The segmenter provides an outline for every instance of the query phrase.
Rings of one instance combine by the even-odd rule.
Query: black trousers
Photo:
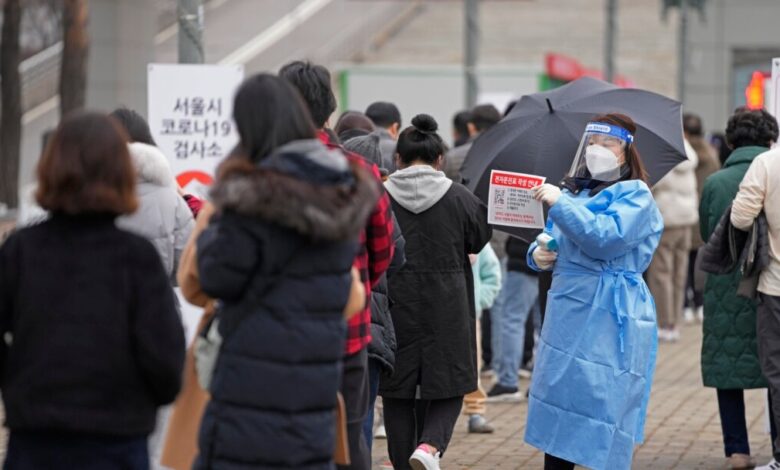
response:
[[[744,391],[741,389],[717,389],[717,394],[724,446],[724,453],[728,457],[735,453],[750,454],[750,449],[745,414]],[[776,441],[777,431],[774,418],[772,413],[770,413],[770,426],[773,443],[773,453],[776,453]],[[770,397],[769,406],[771,410],[773,402]]]
[[[412,468],[407,461],[418,445],[425,443],[434,447],[443,455],[451,439],[453,430],[462,408],[463,396],[437,400],[426,400],[404,399],[383,397],[385,425],[387,434],[388,454],[395,470],[408,470]]]
[[[544,470],[574,470],[575,464],[573,463],[549,454],[545,454],[544,465]]]
[[[492,345],[491,322],[491,313],[489,308],[482,311],[481,324],[481,336],[482,358],[483,364],[477,365],[481,367],[488,366],[492,363]]]
[[[10,431],[6,457],[3,469],[9,470],[53,469],[58,468],[93,470],[149,470],[149,454],[147,448],[147,436],[123,437],[92,435],[84,435],[76,433],[34,432]]]
[[[698,251],[695,250],[690,251],[689,260],[685,301],[685,307],[696,308],[703,306],[703,291],[696,291],[694,282],[695,276],[695,262]]]
[[[762,371],[769,384],[770,397],[771,421],[773,425],[780,423],[780,297],[759,294],[759,303],[757,311],[757,331],[758,353]],[[775,459],[780,460],[780,439],[775,431],[773,438],[773,452]]]
[[[525,326],[525,335],[523,355],[521,361],[521,367],[526,365],[532,360],[535,343],[534,315],[533,312],[528,315]]]
[[[552,273],[547,271],[539,273],[538,277],[539,293],[539,302],[541,314],[542,322],[543,323],[546,310],[548,291],[550,290],[552,282]]]
[[[371,470],[371,456],[363,430],[363,425],[368,412],[368,406],[370,397],[367,348],[353,355],[345,357],[343,361],[343,373],[341,391],[345,402],[347,418],[347,426],[351,466],[338,466],[338,470]]]

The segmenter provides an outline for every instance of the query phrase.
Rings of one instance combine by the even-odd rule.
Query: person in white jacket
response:
[[[759,360],[762,372],[768,382],[773,414],[776,423],[780,416],[780,148],[776,148],[756,156],[740,184],[739,191],[732,205],[731,222],[738,229],[749,230],[757,217],[763,211],[767,217],[769,248],[769,264],[760,273],[758,289],[759,297],[756,328]],[[775,442],[774,458],[766,466],[756,467],[756,470],[780,470],[780,437]]]
[[[136,189],[140,203],[138,210],[134,213],[117,219],[117,225],[147,238],[157,249],[167,273],[174,284],[179,258],[194,227],[194,219],[190,210],[185,201],[177,192],[177,186],[166,157],[157,147],[138,142],[129,144],[130,155],[133,161],[138,179]]]
[[[663,218],[665,228],[660,243],[647,272],[647,283],[655,299],[659,330],[658,335],[660,341],[675,341],[679,339],[678,321],[681,316],[684,305],[685,292],[689,259],[689,252],[692,242],[691,227],[698,223],[698,197],[695,171],[698,161],[697,153],[686,140],[685,147],[688,160],[679,164],[653,187],[652,192]]]

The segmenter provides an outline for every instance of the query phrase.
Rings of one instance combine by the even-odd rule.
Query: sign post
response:
[[[217,165],[228,155],[239,140],[232,117],[233,97],[244,76],[243,66],[237,65],[228,66],[191,64],[149,64],[148,69],[148,100],[149,122],[153,137],[161,151],[168,157],[173,172],[179,184],[186,192],[205,198],[207,187],[212,183]]]
[[[771,82],[770,87],[769,100],[767,108],[768,112],[777,118],[780,111],[780,58],[773,58],[772,63]]]

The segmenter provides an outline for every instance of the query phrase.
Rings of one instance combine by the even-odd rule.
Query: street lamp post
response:
[[[178,53],[179,63],[193,63],[198,64],[204,62],[203,31],[203,0],[178,0],[177,14],[178,20]]]
[[[464,0],[465,22],[465,50],[464,57],[465,91],[465,104],[469,109],[476,105],[478,90],[478,82],[476,74],[476,66],[478,53],[479,37],[478,8],[478,0]]]
[[[685,74],[687,62],[688,61],[687,54],[688,19],[689,8],[689,4],[688,0],[680,0],[680,19],[678,41],[678,66],[677,89],[677,96],[679,101],[684,103],[685,95]]]
[[[604,76],[606,81],[613,82],[615,74],[614,58],[615,54],[615,40],[617,25],[616,26],[617,4],[617,0],[606,0],[606,26],[605,49],[605,57]]]

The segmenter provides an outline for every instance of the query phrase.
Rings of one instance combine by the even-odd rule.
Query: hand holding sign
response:
[[[561,195],[561,190],[557,186],[550,184],[543,184],[532,189],[534,197],[537,201],[543,202],[549,206],[547,207],[551,207],[557,202]]]

